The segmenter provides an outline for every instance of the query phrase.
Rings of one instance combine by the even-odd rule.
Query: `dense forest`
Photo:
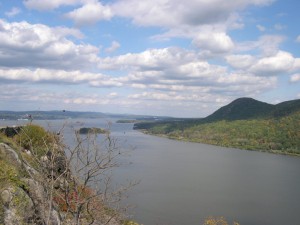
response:
[[[141,129],[150,134],[158,135],[180,140],[198,142],[221,146],[238,148],[242,149],[266,151],[275,153],[300,155],[300,101],[298,100],[281,103],[277,105],[272,105],[247,98],[243,98],[234,101],[228,105],[221,108],[211,115],[203,119],[190,119],[178,121],[167,121],[155,123],[141,123],[135,125],[135,129]]]

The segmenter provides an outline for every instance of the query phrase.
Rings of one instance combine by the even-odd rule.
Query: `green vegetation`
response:
[[[34,156],[40,157],[46,154],[49,150],[49,149],[53,148],[53,144],[55,143],[54,139],[55,137],[54,135],[46,131],[41,127],[36,125],[27,125],[22,128],[20,133],[14,137],[14,138],[19,145],[23,148],[29,150],[33,153],[36,155]]]
[[[225,219],[224,217],[209,217],[204,221],[203,225],[229,225],[229,224]],[[239,223],[237,222],[233,222],[233,225],[239,225]]]
[[[103,134],[107,133],[107,130],[101,128],[97,128],[93,127],[94,128],[89,128],[83,127],[85,128],[81,128],[78,130],[79,134],[87,134],[91,133],[96,134]]]
[[[116,123],[135,123],[138,121],[136,120],[123,119],[121,120],[117,120]]]
[[[227,105],[222,107],[215,112],[204,119],[204,121],[209,122],[213,122],[221,120],[227,120],[231,121],[236,120],[252,119],[271,118],[279,118],[293,113],[300,110],[300,100],[295,100],[283,102],[276,105],[273,105],[258,101],[254,99],[250,98],[239,98]]]
[[[134,184],[123,185],[121,190],[110,189],[111,170],[118,165],[116,159],[122,153],[113,138],[109,136],[109,132],[105,130],[107,140],[100,145],[96,144],[96,132],[105,132],[99,128],[91,128],[89,135],[83,137],[77,133],[77,145],[73,148],[64,145],[59,135],[47,131],[38,125],[29,124],[21,128],[13,136],[7,137],[4,132],[0,132],[0,224],[4,224],[5,220],[9,224],[98,224],[113,224],[120,225],[125,223],[132,224],[137,223],[127,221],[121,211],[126,209],[119,206],[123,191],[130,189]],[[10,216],[11,211],[13,216]],[[97,187],[97,189],[90,188]]]
[[[135,124],[135,129],[141,129],[146,133],[168,137],[173,139],[196,142],[204,143],[227,147],[232,147],[241,149],[265,151],[274,153],[300,155],[300,134],[299,130],[300,124],[300,100],[284,102],[274,106],[251,99],[247,98],[243,98],[234,101],[228,105],[221,108],[211,115],[203,119],[189,119],[178,121],[167,121],[155,123],[145,123]]]
[[[251,98],[239,98],[227,105],[222,107],[215,112],[209,116],[205,118],[205,120],[210,122],[214,121],[223,120],[239,120],[243,119],[262,118],[272,115],[272,111],[276,106],[262,102],[256,100]]]

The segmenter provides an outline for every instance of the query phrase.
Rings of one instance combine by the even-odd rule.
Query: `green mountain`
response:
[[[222,107],[216,111],[212,114],[205,118],[205,120],[209,121],[228,120],[238,120],[255,118],[259,118],[269,116],[272,111],[274,107],[273,105],[266,103],[250,98],[239,98],[227,105]]]
[[[266,118],[279,118],[291,114],[300,110],[300,99],[283,102],[275,105],[270,104],[263,102],[250,98],[240,98],[235,100],[227,105],[222,107],[204,119],[209,122],[215,121],[226,120],[230,121],[237,120],[253,119]]]
[[[273,117],[280,117],[285,116],[291,114],[300,110],[300,99],[295,100],[287,101],[278,104],[274,106],[272,111],[271,113]]]
[[[202,119],[181,119],[170,121],[162,121],[153,123],[136,123],[134,129],[141,129],[147,133],[180,140],[204,143],[221,146],[252,150],[256,150],[284,154],[300,155],[300,135],[299,131],[300,123],[300,100],[295,100],[283,102],[276,105],[269,104],[249,98],[239,98],[227,105],[222,107],[207,117]]]

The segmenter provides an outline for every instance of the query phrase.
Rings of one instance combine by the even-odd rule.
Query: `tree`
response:
[[[57,134],[43,131],[43,128],[30,124],[23,128],[19,135],[15,138],[22,148],[30,149],[32,156],[26,160],[38,171],[38,175],[32,173],[32,176],[42,184],[48,199],[44,202],[47,220],[46,224],[51,224],[52,208],[58,209],[63,224],[108,224],[112,221],[121,221],[123,212],[126,211],[127,207],[122,207],[120,203],[125,192],[137,183],[131,182],[114,190],[112,183],[112,170],[120,165],[117,160],[123,154],[117,141],[111,135],[109,131],[102,135],[102,140],[100,143],[98,136],[95,132],[91,132],[86,135],[81,135],[75,131],[76,141],[76,146],[72,147],[64,145],[61,137]]]

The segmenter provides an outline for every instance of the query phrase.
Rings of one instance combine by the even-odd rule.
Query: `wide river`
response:
[[[133,219],[145,225],[201,225],[206,217],[211,216],[217,217],[224,216],[230,223],[236,221],[243,225],[300,225],[300,157],[295,157],[225,148],[202,144],[182,142],[148,135],[132,130],[132,124],[120,124],[114,123],[115,119],[90,119],[39,121],[34,121],[53,130],[59,130],[65,122],[64,136],[67,143],[72,143],[72,129],[80,126],[91,127],[105,127],[108,121],[112,121],[112,136],[118,139],[120,146],[126,149],[134,149],[130,155],[122,159],[126,164],[115,171],[114,175],[116,182],[121,183],[127,180],[140,180],[140,183],[129,192],[129,198],[125,201],[135,205]],[[0,121],[0,125],[22,123],[19,121]]]

